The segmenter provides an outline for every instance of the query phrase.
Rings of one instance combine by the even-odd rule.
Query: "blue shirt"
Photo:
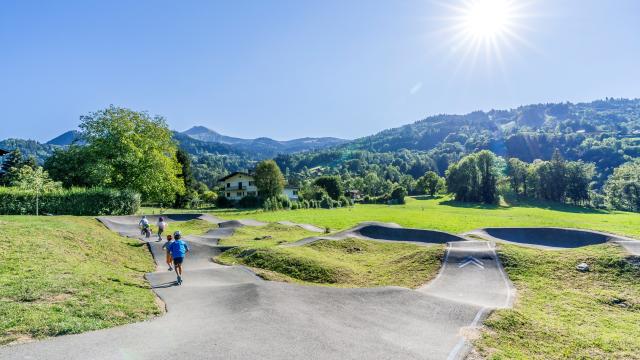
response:
[[[188,246],[184,241],[180,240],[176,240],[171,244],[167,247],[171,253],[173,258],[183,258],[188,250],[190,250]]]

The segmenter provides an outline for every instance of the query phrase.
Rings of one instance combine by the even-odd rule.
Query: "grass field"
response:
[[[558,252],[539,250],[512,245],[501,245],[500,256],[507,272],[517,289],[517,299],[513,309],[500,310],[492,314],[485,322],[486,330],[476,344],[481,354],[490,359],[640,359],[640,266],[631,264],[621,248],[611,243]],[[591,271],[583,273],[574,269],[579,262],[586,262],[591,265]]]
[[[209,210],[214,215],[228,219],[250,218],[268,222],[286,220],[329,228],[333,231],[347,228],[363,221],[371,221],[394,222],[406,227],[424,228],[458,233],[484,227],[537,226],[571,227],[604,231],[636,237],[640,240],[640,214],[615,211],[597,210],[558,204],[534,202],[516,203],[510,206],[502,205],[482,205],[452,202],[449,197],[434,199],[425,199],[407,198],[406,205],[357,205],[351,208],[319,209],[267,212],[260,210],[247,211],[230,209]],[[143,208],[143,212],[158,213],[159,209]],[[165,210],[167,213],[180,210]]]
[[[81,217],[64,216],[58,217],[0,216],[0,330],[0,344],[58,335],[76,333],[143,320],[161,313],[161,309],[143,276],[147,272],[156,269],[147,249],[137,241],[118,236],[93,219]]]

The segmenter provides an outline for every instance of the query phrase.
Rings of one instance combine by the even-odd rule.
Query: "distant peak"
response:
[[[205,132],[218,134],[217,132],[208,128],[204,126],[194,126],[189,129],[183,132],[184,133],[186,134],[201,133]]]

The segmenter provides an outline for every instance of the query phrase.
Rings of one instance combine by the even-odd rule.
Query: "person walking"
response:
[[[162,235],[165,230],[167,227],[167,223],[165,222],[163,217],[159,217],[159,219],[157,225],[158,229],[157,233],[158,237],[158,242],[162,240]]]
[[[179,230],[174,233],[174,242],[169,246],[173,260],[173,262],[177,277],[177,284],[181,286],[182,282],[183,262],[187,252],[190,250],[187,244],[181,239],[181,234]]]
[[[162,249],[165,249],[166,253],[166,262],[168,266],[169,266],[168,271],[172,271],[173,270],[172,266],[173,260],[170,249],[171,244],[174,242],[173,238],[171,234],[167,235],[167,241],[162,247]]]

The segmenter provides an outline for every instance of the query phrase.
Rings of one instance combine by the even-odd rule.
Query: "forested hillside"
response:
[[[478,111],[465,115],[438,115],[397,128],[386,130],[371,136],[364,137],[330,150],[279,156],[275,159],[282,167],[294,172],[304,172],[311,169],[335,172],[367,168],[371,164],[393,164],[403,173],[414,175],[416,166],[429,167],[443,175],[448,166],[463,155],[486,149],[506,158],[514,157],[529,162],[540,159],[549,161],[556,147],[567,160],[581,160],[596,164],[598,184],[602,183],[614,168],[633,158],[640,156],[640,100],[608,99],[587,103],[573,104],[569,103],[529,105],[509,110]],[[413,156],[406,156],[408,150]]]
[[[556,148],[566,160],[581,160],[595,164],[597,186],[602,185],[615,168],[633,158],[640,157],[640,99],[607,99],[586,103],[565,103],[529,105],[507,110],[476,111],[466,115],[436,115],[414,123],[347,142],[334,138],[306,138],[287,141],[278,141],[267,138],[243,139],[225,136],[203,127],[195,127],[183,133],[173,131],[173,139],[192,156],[195,177],[213,187],[217,178],[229,172],[250,168],[260,159],[273,158],[293,181],[323,174],[336,174],[365,175],[372,172],[381,178],[397,182],[403,174],[415,179],[431,169],[443,176],[447,168],[466,154],[487,149],[504,158],[518,158],[527,162],[550,159]],[[11,139],[0,141],[0,148],[11,150],[18,147],[26,156],[35,156],[40,163],[58,147],[64,146],[76,137],[77,133],[68,132],[45,144],[30,140]]]

